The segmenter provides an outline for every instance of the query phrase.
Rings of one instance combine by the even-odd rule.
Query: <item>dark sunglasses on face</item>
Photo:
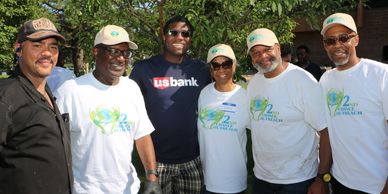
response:
[[[355,37],[356,35],[352,34],[354,35],[344,34],[342,34],[337,37],[328,37],[323,39],[324,43],[328,46],[335,45],[337,42],[338,41],[343,44],[348,42],[351,38]]]
[[[118,49],[107,47],[99,47],[102,48],[106,51],[107,51],[110,56],[114,57],[118,57],[122,56],[127,59],[131,57],[133,53],[131,53],[133,52],[129,50],[125,50],[123,51]]]
[[[225,61],[224,62],[220,64],[215,62],[210,62],[210,65],[213,70],[216,71],[220,70],[222,66],[222,69],[226,70],[227,69],[231,69],[233,65],[233,61],[231,60],[227,60]]]
[[[180,33],[182,37],[186,38],[191,37],[191,32],[189,31],[182,31],[172,30],[168,30],[167,33],[167,35],[176,37],[176,35],[177,37]]]

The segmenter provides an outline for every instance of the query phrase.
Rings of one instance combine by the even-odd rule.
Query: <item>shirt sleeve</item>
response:
[[[1,151],[2,146],[5,141],[6,141],[6,137],[9,129],[9,127],[11,123],[11,119],[10,115],[9,106],[3,102],[0,101],[0,151]]]
[[[135,84],[135,83],[131,86],[134,87],[134,94],[132,95],[135,95],[138,103],[136,103],[137,105],[138,115],[140,116],[139,121],[136,132],[134,136],[135,141],[136,140],[142,137],[151,133],[155,130],[149,118],[146,110],[145,105],[144,99],[137,84]]]
[[[383,110],[386,122],[387,120],[388,122],[388,71],[386,71],[383,77],[383,79],[381,83],[382,84],[381,91],[382,96],[381,97],[383,106]]]
[[[301,93],[301,99],[303,99],[303,103],[304,115],[305,121],[311,125],[315,130],[320,131],[327,127],[326,117],[325,112],[325,104],[323,92],[319,84],[314,80],[305,80],[304,84],[306,84]]]

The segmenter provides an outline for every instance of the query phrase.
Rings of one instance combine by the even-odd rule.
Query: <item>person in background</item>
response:
[[[138,193],[140,186],[140,181],[137,176],[136,170],[132,164],[132,151],[135,144],[146,173],[146,180],[144,194],[161,194],[161,188],[157,181],[156,164],[153,144],[150,135],[154,128],[147,115],[143,98],[140,89],[134,81],[122,76],[127,67],[133,52],[138,46],[130,40],[126,30],[116,25],[107,25],[96,34],[94,42],[93,53],[95,59],[96,69],[92,72],[66,82],[59,87],[56,94],[58,105],[61,111],[70,115],[71,146],[73,154],[74,194],[88,193],[93,194],[133,194]]]
[[[57,65],[54,68],[49,76],[48,75],[47,83],[49,86],[52,92],[55,93],[55,92],[60,85],[61,85],[67,80],[75,78],[75,76],[74,72],[65,68],[63,62],[63,58],[61,54],[59,54],[58,61]]]
[[[304,69],[313,75],[318,82],[323,73],[319,65],[315,63],[310,60],[310,50],[307,46],[303,45],[301,45],[297,47],[297,56],[298,62],[295,64]]]
[[[289,44],[283,44],[279,47],[281,47],[281,56],[283,61],[286,62],[292,62],[292,46]]]
[[[211,82],[211,77],[207,65],[201,61],[190,58],[187,53],[192,41],[194,29],[190,22],[185,17],[179,16],[174,16],[167,21],[163,28],[163,45],[164,49],[162,53],[145,60],[135,63],[133,70],[131,71],[130,78],[137,82],[140,87],[144,97],[148,114],[155,128],[152,138],[155,145],[156,157],[158,164],[159,181],[164,194],[199,194],[203,186],[203,175],[199,155],[199,151],[197,131],[197,113],[198,99],[201,89]]]
[[[233,82],[233,78],[236,71],[237,61],[233,51],[229,45],[221,44],[217,44],[209,49],[207,58],[207,62],[210,67],[211,74],[215,82],[209,84],[201,91],[198,102],[199,117],[198,120],[198,134],[200,150],[200,156],[203,168],[204,176],[205,190],[204,194],[227,193],[236,193],[243,194],[247,186],[247,170],[246,165],[247,159],[246,146],[247,142],[246,129],[249,123],[248,104],[246,92],[242,87]]]
[[[331,183],[334,194],[350,193],[354,194],[363,193],[375,193],[388,194],[388,65],[372,60],[358,57],[356,50],[360,40],[355,23],[351,15],[340,13],[335,13],[326,18],[323,23],[323,27],[321,33],[323,37],[323,45],[330,59],[336,66],[336,68],[325,72],[320,81],[326,101],[327,117],[328,122],[333,161],[331,172],[333,179]]]
[[[70,194],[73,181],[71,161],[70,138],[69,132],[67,127],[68,115],[61,115],[50,90],[46,83],[47,79],[57,62],[59,53],[59,44],[65,40],[50,20],[46,18],[40,18],[25,22],[18,32],[17,39],[18,63],[15,70],[10,78],[0,80],[0,194]]]
[[[247,91],[250,105],[249,110],[251,122],[254,167],[253,194],[281,194],[324,193],[328,192],[325,176],[329,172],[331,163],[331,153],[327,126],[325,118],[324,100],[320,86],[311,74],[296,66],[291,63],[283,62],[281,58],[280,47],[277,37],[270,29],[260,28],[251,32],[247,38],[248,53],[254,65],[258,71],[248,84]]]

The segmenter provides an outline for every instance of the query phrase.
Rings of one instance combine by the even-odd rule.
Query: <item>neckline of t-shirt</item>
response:
[[[264,80],[266,80],[268,82],[274,82],[283,78],[287,72],[291,70],[293,65],[292,63],[288,63],[287,68],[282,72],[278,75],[274,77],[270,78],[266,78],[262,73],[261,75],[263,76]],[[280,64],[278,65],[282,65],[284,64]]]
[[[163,54],[160,54],[159,56],[159,60],[160,58],[162,62],[162,65],[171,66],[181,66],[185,65],[189,58],[189,57],[185,55],[184,57],[183,55],[183,59],[181,63],[174,63],[170,62],[164,58]]]
[[[215,87],[215,82],[212,82],[211,89],[214,93],[221,95],[226,95],[226,96],[236,92],[241,86],[237,84],[235,84],[235,86],[233,90],[225,92],[221,91],[218,91]]]
[[[119,82],[115,85],[107,85],[101,82],[94,76],[92,72],[90,73],[89,73],[95,83],[96,83],[97,87],[98,87],[102,89],[107,89],[115,87],[119,85],[119,83],[123,80],[120,80],[124,77],[122,75],[119,79]]]
[[[345,75],[353,72],[357,70],[361,67],[361,65],[364,61],[364,60],[362,57],[359,62],[352,67],[348,69],[340,71],[336,69],[338,68],[335,69],[336,74],[341,75]]]

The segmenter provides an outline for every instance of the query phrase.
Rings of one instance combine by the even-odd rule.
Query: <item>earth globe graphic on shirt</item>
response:
[[[221,110],[220,109],[202,108],[199,112],[199,119],[201,123],[202,127],[206,128],[211,129],[213,128],[215,124],[217,124],[221,121],[224,116],[225,113]]]
[[[269,100],[259,96],[260,97],[256,97],[250,101],[250,113],[253,119],[255,120],[259,120],[262,115],[264,114],[267,107],[269,103]]]
[[[326,100],[330,116],[334,116],[337,111],[341,106],[342,102],[344,98],[344,92],[343,90],[339,90],[331,89],[327,92],[326,99]]]
[[[92,109],[89,114],[90,118],[95,125],[99,128],[101,133],[104,134],[111,134],[113,133],[115,128],[119,123],[120,114],[120,110],[119,108],[115,108],[107,107],[99,106],[101,107],[97,107],[94,111]]]

